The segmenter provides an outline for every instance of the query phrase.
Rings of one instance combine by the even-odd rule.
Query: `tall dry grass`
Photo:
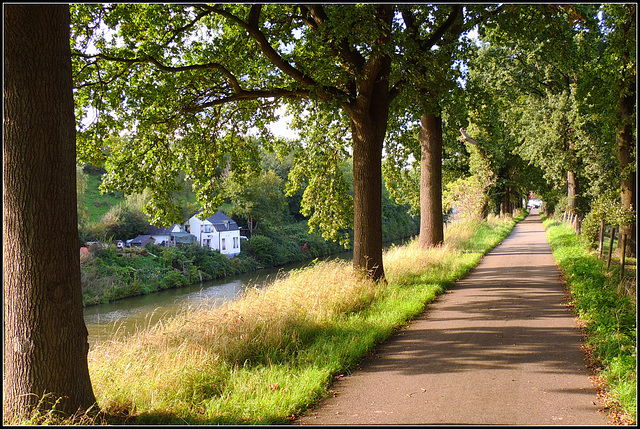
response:
[[[141,410],[152,412],[169,408],[182,408],[208,397],[222,395],[227,387],[232,367],[247,365],[267,364],[285,359],[305,346],[312,334],[337,315],[360,310],[370,304],[380,289],[373,281],[352,269],[350,264],[343,261],[322,262],[279,278],[270,287],[263,289],[249,289],[242,298],[215,309],[197,309],[186,312],[168,321],[143,331],[127,339],[100,344],[92,349],[89,356],[92,378],[96,392],[109,392],[102,400],[103,407],[128,407],[131,413]]]
[[[413,317],[432,298],[477,262],[482,254],[470,252],[466,243],[481,234],[501,227],[510,230],[510,221],[494,219],[483,223],[467,223],[449,226],[445,234],[446,245],[428,250],[419,249],[416,242],[388,250],[384,256],[388,283],[376,283],[344,261],[322,262],[280,277],[269,288],[248,290],[242,298],[215,309],[196,308],[123,340],[114,340],[94,346],[89,355],[90,370],[95,391],[102,409],[115,414],[152,416],[151,420],[158,423],[165,415],[172,421],[232,423],[237,422],[264,422],[263,417],[252,417],[260,407],[276,407],[270,414],[279,418],[307,405],[325,390],[332,374],[343,362],[327,364],[329,360],[343,359],[350,353],[360,356],[409,317]],[[339,352],[334,348],[353,349]]]

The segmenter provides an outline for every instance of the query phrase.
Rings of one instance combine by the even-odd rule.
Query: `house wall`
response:
[[[219,244],[222,248],[223,239],[224,241],[224,248],[220,249],[220,253],[231,256],[234,256],[240,253],[240,233],[239,229],[234,231],[219,231]]]
[[[155,244],[157,244],[159,245],[163,242],[170,243],[171,240],[169,235],[152,235],[151,237],[155,240]]]
[[[166,242],[166,244],[172,243],[171,239],[171,235],[166,235],[162,234],[162,235],[158,234],[160,235],[151,235],[152,238],[154,238],[156,244],[160,245],[162,242]],[[182,228],[179,225],[175,224],[171,230],[170,233],[177,232],[182,232]]]
[[[234,256],[240,253],[240,230],[230,231],[217,231],[215,227],[207,220],[202,221],[194,216],[184,224],[189,226],[189,230],[191,234],[195,236],[200,246],[207,246],[213,250],[219,251],[222,254],[229,256]],[[210,232],[205,232],[206,227],[210,227]],[[224,247],[223,245],[224,238]]]

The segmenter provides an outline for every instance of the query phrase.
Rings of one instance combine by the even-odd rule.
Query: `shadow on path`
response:
[[[429,306],[423,314],[379,347],[374,355],[364,360],[358,370],[334,384],[335,397],[325,400],[295,424],[545,424],[603,425],[607,423],[606,415],[598,412],[595,388],[590,382],[584,354],[580,347],[582,336],[567,305],[560,271],[556,267],[539,216],[530,215],[515,227],[511,235],[485,256],[477,267]]]

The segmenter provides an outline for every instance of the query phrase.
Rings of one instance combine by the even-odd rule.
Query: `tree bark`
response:
[[[578,191],[578,184],[577,177],[576,173],[574,169],[577,162],[574,145],[574,141],[569,141],[568,150],[570,158],[570,168],[567,172],[567,206],[566,211],[572,214],[576,214],[576,210],[577,204],[576,198]]]
[[[622,208],[630,210],[635,210],[636,176],[633,153],[634,145],[632,124],[631,120],[634,108],[635,100],[635,90],[628,97],[621,97],[618,109],[618,114],[621,124],[616,135],[616,153],[621,173],[620,184],[620,200]],[[627,234],[627,239],[625,253],[630,256],[635,256],[636,252],[636,225],[634,223],[630,225],[620,225],[620,238],[623,234]]]
[[[576,202],[577,186],[577,182],[576,175],[574,171],[567,171],[567,206],[566,211],[575,215],[576,211]]]
[[[384,270],[382,256],[382,176],[381,172],[382,156],[382,151],[388,116],[388,108],[376,113],[361,110],[350,114],[353,142],[353,171],[354,193],[354,243],[353,266],[357,269],[365,269],[374,280],[380,280],[384,278]]]
[[[440,115],[423,113],[421,117],[421,128],[419,134],[419,139],[421,150],[420,208],[421,216],[419,243],[419,247],[426,248],[439,245],[444,242],[442,202],[442,120]]]
[[[69,36],[70,26],[69,5],[8,5],[4,7],[5,29],[4,128],[3,173],[3,258],[5,309],[4,412],[7,419],[28,417],[36,406],[51,410],[59,397],[54,409],[70,414],[91,408],[96,402],[90,380],[87,361],[88,335],[84,322],[81,291],[76,196],[75,125]]]
[[[511,192],[511,188],[505,184],[504,194],[500,206],[500,217],[512,217]]]

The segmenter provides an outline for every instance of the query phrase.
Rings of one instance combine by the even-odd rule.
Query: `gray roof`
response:
[[[222,212],[219,211],[206,219],[219,231],[234,231],[240,229],[235,221],[234,221]]]
[[[153,240],[151,236],[149,235],[139,235],[130,241],[131,244],[135,244],[142,243],[145,241],[149,240]]]
[[[158,227],[153,225],[149,225],[147,228],[147,234],[152,235],[169,235],[173,227],[174,226],[168,227]]]
[[[172,230],[176,227],[176,224],[172,224],[171,226],[167,227],[158,226],[150,225],[147,228],[147,234],[150,235],[170,235]]]

